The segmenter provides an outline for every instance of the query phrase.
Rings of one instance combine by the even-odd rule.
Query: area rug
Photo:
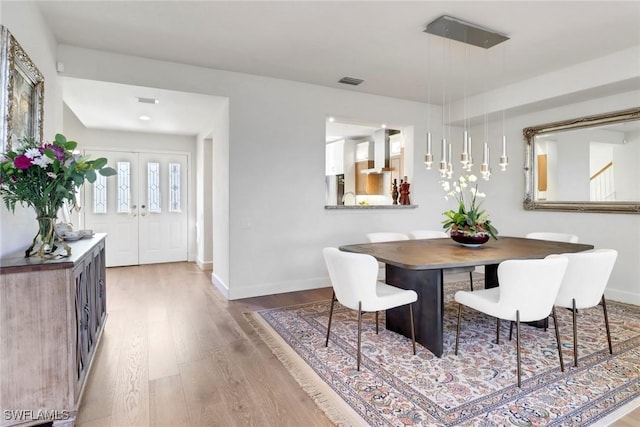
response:
[[[445,284],[444,353],[440,359],[419,344],[416,355],[412,355],[410,339],[384,329],[384,315],[380,316],[380,333],[376,336],[374,314],[365,314],[363,318],[362,353],[361,371],[356,371],[357,313],[336,304],[329,345],[324,347],[330,302],[325,301],[245,314],[247,318],[268,346],[334,423],[341,425],[402,426],[564,426],[607,425],[612,418],[618,418],[640,403],[640,307],[612,302],[607,303],[615,355],[609,355],[601,306],[580,311],[578,316],[579,348],[579,367],[573,367],[571,312],[564,309],[557,311],[566,369],[564,373],[560,370],[553,326],[548,331],[524,325],[521,332],[522,388],[516,386],[516,361],[515,340],[508,341],[509,324],[503,321],[500,344],[495,344],[496,320],[467,308],[463,310],[459,355],[454,354],[457,306],[452,297],[455,290],[468,288],[467,281]],[[480,279],[477,288],[483,287]]]

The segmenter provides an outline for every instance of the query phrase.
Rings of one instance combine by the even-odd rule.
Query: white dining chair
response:
[[[376,335],[379,331],[377,312],[405,305],[409,305],[409,312],[413,354],[416,355],[414,322],[412,305],[417,299],[417,293],[412,290],[405,290],[377,281],[377,261],[372,255],[344,252],[335,248],[329,247],[322,250],[333,288],[325,346],[328,347],[334,304],[336,300],[346,307],[357,311],[358,322],[357,343],[357,370],[360,371],[361,349],[362,312],[376,312]]]
[[[366,237],[369,243],[374,243],[394,241],[402,241],[409,240],[409,236],[403,233],[395,232],[373,232],[371,233],[367,233]],[[378,261],[378,280],[385,281],[386,275],[386,268],[384,263]]]
[[[555,302],[556,306],[572,309],[573,332],[574,366],[578,367],[578,345],[576,316],[577,310],[589,308],[602,304],[603,309],[609,352],[613,353],[609,323],[604,292],[617,258],[617,251],[612,249],[598,249],[593,251],[562,254],[570,260]]]
[[[371,243],[397,241],[409,240],[409,236],[403,233],[395,232],[374,232],[366,234],[367,240]]]
[[[550,255],[544,259],[512,260],[503,261],[498,267],[498,275],[499,287],[475,291],[457,291],[454,297],[455,301],[459,303],[458,320],[456,335],[455,354],[458,354],[462,306],[467,306],[481,312],[497,318],[497,330],[496,343],[499,344],[500,319],[516,321],[516,339],[517,385],[521,388],[520,326],[520,322],[531,322],[546,319],[551,315],[554,319],[556,337],[561,369],[564,373],[564,364],[562,354],[560,337],[554,303],[560,287],[568,262],[568,257],[557,255]]]
[[[409,231],[408,236],[412,239],[423,239],[444,238],[449,238],[449,236],[446,232],[438,230],[414,230],[410,232]]]
[[[449,235],[443,231],[437,230],[414,230],[408,233],[408,235],[411,239],[424,239],[445,238],[449,238]],[[445,271],[451,274],[465,273],[469,273],[470,287],[471,291],[473,291],[473,272],[475,269],[475,267],[458,267],[445,270]]]
[[[578,243],[579,237],[576,235],[568,233],[550,232],[532,232],[525,235],[526,238],[563,242],[572,243]]]

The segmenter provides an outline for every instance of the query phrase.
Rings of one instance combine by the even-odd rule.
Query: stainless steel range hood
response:
[[[365,169],[361,171],[362,173],[373,174],[380,174],[393,170],[389,167],[390,149],[390,131],[386,129],[381,129],[374,132],[374,167],[369,169]]]

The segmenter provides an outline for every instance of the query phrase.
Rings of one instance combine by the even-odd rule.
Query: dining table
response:
[[[540,259],[552,254],[580,252],[593,249],[594,245],[562,242],[518,237],[500,236],[477,247],[464,246],[448,238],[423,239],[342,245],[339,249],[347,252],[369,254],[385,265],[386,283],[404,289],[412,289],[419,295],[413,309],[416,341],[428,349],[437,357],[441,357],[443,353],[444,285],[443,277],[445,270],[461,267],[484,266],[484,284],[486,289],[498,286],[498,266],[502,261],[517,259]],[[387,310],[386,315],[386,329],[411,337],[409,312],[401,307]]]

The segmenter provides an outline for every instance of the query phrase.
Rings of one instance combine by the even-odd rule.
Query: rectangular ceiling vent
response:
[[[159,100],[154,98],[149,98],[139,97],[137,98],[139,103],[154,104],[158,104],[159,102]]]
[[[347,84],[356,86],[360,84],[365,80],[351,77],[344,77],[339,80],[339,83]]]

